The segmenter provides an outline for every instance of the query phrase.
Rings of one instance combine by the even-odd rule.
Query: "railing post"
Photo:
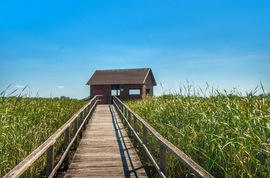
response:
[[[74,136],[77,132],[78,128],[78,117],[76,117],[76,119],[74,121]],[[76,137],[74,141],[74,148],[76,151],[78,143],[78,138]]]
[[[89,116],[86,120],[86,124],[90,123],[89,122],[89,120],[91,116],[90,109],[91,109],[91,105],[90,104],[87,108],[87,115],[89,112]]]
[[[82,122],[86,119],[87,121],[86,115],[87,117],[87,108],[85,108],[84,112],[84,116],[82,120]],[[86,126],[87,122],[88,121],[84,122],[83,129],[84,130],[86,130]]]
[[[79,123],[78,128],[80,127],[83,121],[84,115],[84,111],[82,111],[79,115],[79,121],[80,119]],[[80,130],[79,134],[79,138],[82,138],[82,130]]]
[[[90,113],[88,121],[89,120],[90,120],[93,114],[96,107],[98,103],[94,105],[95,104],[93,104],[90,109],[91,110]],[[93,108],[91,111],[92,106]]]
[[[130,119],[131,115],[129,110],[128,113],[128,119],[127,117],[128,121],[129,125],[130,123],[131,117]],[[128,136],[132,135],[131,134],[131,130],[129,126],[128,128]]]
[[[147,141],[148,143],[147,134],[147,128],[143,123],[142,127],[143,125],[143,142],[146,147],[147,147]]]
[[[65,139],[64,142],[65,148],[66,150],[70,142],[70,127],[68,127],[65,132]],[[67,170],[69,165],[69,154],[67,154],[64,160],[64,170]]]
[[[159,141],[160,149],[160,166],[161,170],[165,176],[166,174],[166,148],[161,141]]]
[[[124,112],[124,108],[122,104],[121,105],[121,120],[123,124]]]
[[[99,98],[99,95],[96,99],[98,100],[98,104],[100,104],[102,100],[102,99]]]
[[[124,115],[125,118],[127,118],[127,112],[128,112],[127,108],[125,108]],[[127,125],[126,121],[124,122],[123,122],[125,129],[127,126]],[[124,119],[123,118],[123,120],[124,120]]]
[[[54,163],[54,145],[52,145],[48,148],[47,152],[46,161],[46,177],[49,177],[53,169]]]
[[[137,134],[137,118],[138,117],[134,116],[134,130]],[[135,135],[134,134],[134,139],[133,137],[134,143],[134,148],[138,147],[137,146],[137,140],[135,139],[137,139]]]
[[[142,139],[143,143],[145,146],[146,148],[148,145],[148,141],[147,136],[148,132],[146,131],[148,131],[146,126],[143,124],[142,123],[143,131],[143,138]],[[145,154],[144,159],[145,164],[147,161],[147,154]]]
[[[122,104],[122,111],[121,120],[123,124],[124,114],[124,108]]]

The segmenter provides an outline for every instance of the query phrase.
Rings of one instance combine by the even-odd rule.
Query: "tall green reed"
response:
[[[10,96],[17,93],[15,90],[5,96],[6,92],[5,91],[1,92],[0,107],[0,172],[0,177],[4,176],[9,171],[40,145],[48,138],[78,110],[87,102],[79,100],[66,98],[59,99],[49,98],[29,98],[24,92],[25,88],[16,95],[18,96]],[[25,177],[33,176],[39,174],[37,171],[41,171],[43,170],[35,170],[30,174],[25,175]]]
[[[126,102],[129,106],[166,138],[183,151],[199,164],[216,177],[268,177],[270,173],[270,97],[265,93],[259,96],[255,96],[255,91],[249,93],[245,96],[235,90],[228,92],[227,91],[221,92],[213,87],[207,86],[206,90],[200,89],[196,89],[191,86],[185,86],[177,93],[144,99],[145,100],[132,101]],[[177,162],[173,158],[169,158],[169,175],[172,177],[177,177],[182,174]]]

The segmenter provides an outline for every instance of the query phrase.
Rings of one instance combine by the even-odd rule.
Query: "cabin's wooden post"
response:
[[[70,142],[70,127],[67,127],[66,131],[65,132],[65,139],[64,142],[65,148],[66,150]],[[68,153],[65,158],[64,161],[64,170],[67,170],[69,165],[69,153]]]
[[[78,117],[76,117],[76,119],[74,121],[74,137],[76,133],[77,133],[78,127]],[[78,143],[78,138],[76,137],[74,141],[74,148],[76,151]]]
[[[54,145],[52,145],[48,148],[47,152],[46,163],[46,177],[49,177],[53,169],[54,163]]]
[[[166,174],[166,148],[161,141],[159,141],[160,149],[160,166],[161,170],[165,176]]]
[[[127,120],[128,118],[128,122],[130,125],[131,116],[130,111],[128,111],[128,116]],[[128,128],[128,136],[132,135],[131,134],[131,130],[129,126]]]
[[[137,118],[138,117],[134,116],[134,130],[137,134]],[[137,146],[137,139],[135,135],[134,134],[134,139],[133,137],[134,143],[134,148],[138,147]]]

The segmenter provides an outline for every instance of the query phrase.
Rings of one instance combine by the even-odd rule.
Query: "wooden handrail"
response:
[[[77,112],[49,138],[35,150],[23,160],[2,178],[16,178],[23,174],[30,166],[46,152],[47,152],[46,173],[46,177],[53,177],[61,165],[61,164],[65,162],[67,168],[68,164],[69,156],[68,154],[73,144],[77,147],[77,142],[78,136],[81,132],[83,128],[90,118],[93,113],[96,106],[99,101],[98,99],[100,96],[99,94],[92,99]],[[56,141],[64,132],[66,134],[65,139],[65,150],[57,164],[54,166],[55,157],[54,154],[54,145]],[[79,126],[74,127],[74,136],[70,141],[70,128],[72,124],[76,125],[80,116],[82,120]],[[83,119],[82,116],[83,112],[84,114]]]
[[[157,131],[146,122],[137,114],[133,111],[119,99],[117,97],[113,97],[113,103],[115,107],[120,115],[121,119],[126,122],[126,125],[128,125],[128,133],[132,132],[134,136],[134,137],[139,143],[142,147],[148,157],[153,164],[160,176],[161,177],[166,177],[166,150],[167,150],[176,156],[176,158],[194,173],[197,177],[213,178],[213,176],[205,170],[189,157],[183,152],[166,139],[160,135]],[[160,164],[158,164],[155,160],[147,147],[147,131],[151,132],[154,137],[158,140],[160,148],[160,156],[159,160]],[[142,131],[143,129],[142,139],[138,136],[137,129],[137,124],[138,120],[142,125]],[[130,119],[131,115],[133,115],[134,121],[134,127],[131,126]]]

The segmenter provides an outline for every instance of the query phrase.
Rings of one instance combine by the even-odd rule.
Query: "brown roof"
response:
[[[108,85],[127,84],[145,84],[147,76],[151,77],[153,82],[154,86],[156,86],[156,82],[153,75],[152,70],[149,68],[141,68],[139,69],[128,69],[108,70],[96,70],[94,74],[92,76],[87,83],[87,85]]]

